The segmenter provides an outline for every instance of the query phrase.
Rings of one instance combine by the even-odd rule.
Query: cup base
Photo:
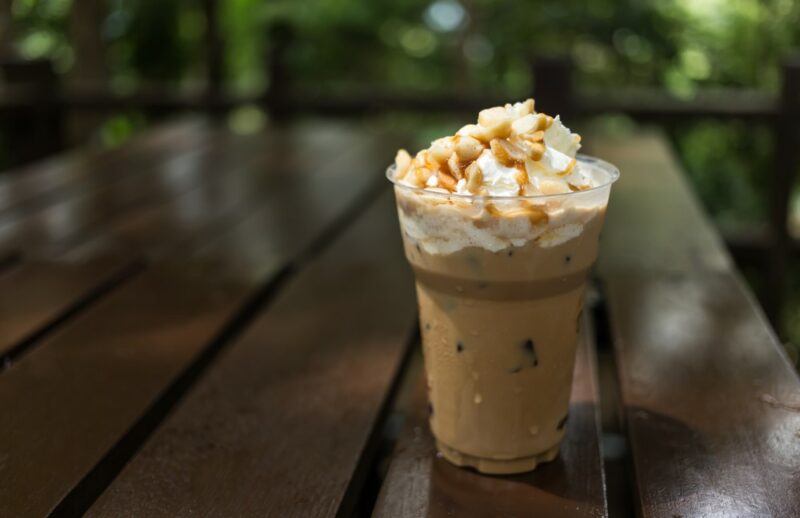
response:
[[[501,475],[522,473],[534,470],[539,464],[552,461],[558,456],[560,443],[541,453],[531,456],[512,459],[495,459],[473,456],[454,449],[436,440],[436,448],[446,460],[459,467],[471,467],[484,474]]]

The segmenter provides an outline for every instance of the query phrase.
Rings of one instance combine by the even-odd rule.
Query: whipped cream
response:
[[[519,194],[520,186],[517,178],[521,172],[515,167],[509,167],[505,166],[499,162],[490,149],[483,151],[477,161],[478,166],[482,172],[482,177],[483,185],[488,195],[495,196],[506,196],[513,197]],[[462,185],[461,194],[469,194],[466,188],[466,179]]]
[[[470,246],[482,247],[494,252],[510,247],[519,247],[532,240],[544,247],[553,247],[580,236],[586,222],[604,210],[608,196],[608,189],[593,192],[596,188],[610,183],[616,178],[615,173],[593,161],[576,158],[581,139],[561,122],[560,118],[535,112],[533,99],[480,111],[478,123],[464,126],[455,135],[438,139],[412,157],[402,149],[398,152],[391,178],[397,185],[414,189],[396,189],[400,218],[405,234],[430,254],[448,254]]]

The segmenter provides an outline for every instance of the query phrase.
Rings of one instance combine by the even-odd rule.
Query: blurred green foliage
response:
[[[754,225],[765,222],[767,217],[767,199],[769,184],[769,170],[773,169],[774,136],[769,127],[738,121],[725,121],[700,120],[690,121],[670,129],[669,133],[685,166],[689,170],[694,184],[704,201],[706,208],[715,218],[723,230],[734,231],[743,224]]]
[[[291,24],[298,38],[291,50],[292,71],[298,80],[335,89],[366,84],[424,91],[458,88],[499,90],[522,96],[529,88],[528,56],[535,54],[570,53],[578,66],[578,82],[585,86],[658,85],[679,96],[690,96],[698,87],[724,85],[746,86],[776,90],[779,85],[778,64],[800,41],[800,3],[793,0],[575,0],[393,0],[220,0],[220,20],[226,47],[226,69],[231,90],[263,89],[268,80],[264,73],[264,49],[269,43],[269,26],[279,21]],[[185,0],[107,0],[108,15],[101,29],[109,45],[109,65],[115,76],[176,82],[201,75],[203,64],[202,39],[206,23],[200,2]],[[28,57],[52,56],[66,71],[73,59],[65,29],[72,0],[14,0],[12,9],[18,47]]]
[[[290,24],[296,34],[288,56],[291,78],[303,86],[343,92],[375,87],[406,92],[452,91],[457,90],[501,92],[511,98],[525,96],[531,89],[529,57],[535,55],[568,53],[575,61],[578,88],[629,86],[658,86],[679,97],[691,97],[700,87],[739,86],[778,92],[781,60],[800,45],[800,3],[793,0],[553,0],[538,1],[488,0],[219,0],[219,24],[225,47],[226,89],[239,93],[259,92],[268,86],[265,57],[270,41],[270,27],[279,22]],[[203,39],[207,22],[200,2],[187,0],[107,0],[107,15],[99,29],[108,44],[107,54],[112,86],[123,91],[151,82],[182,86],[202,82],[205,64]],[[736,123],[692,121],[669,131],[709,210],[725,225],[764,220],[764,177],[771,164],[772,137],[765,128],[750,129]],[[25,57],[49,57],[66,73],[75,59],[67,35],[71,0],[13,0],[12,9],[17,47]]]
[[[411,0],[219,0],[219,24],[225,47],[226,89],[236,93],[257,93],[268,86],[265,58],[270,42],[270,27],[279,22],[290,24],[296,36],[287,56],[292,79],[301,85],[340,93],[373,87],[408,92],[493,91],[512,98],[525,96],[531,89],[530,56],[568,53],[576,64],[576,83],[582,89],[645,86],[661,87],[678,98],[691,98],[700,88],[729,87],[755,88],[774,93],[780,90],[780,62],[800,45],[800,3],[795,0]],[[203,39],[207,24],[201,2],[190,0],[107,0],[108,13],[100,28],[105,39],[112,86],[123,91],[152,81],[182,87],[203,81],[205,64]],[[667,129],[707,208],[725,228],[762,222],[766,219],[765,193],[771,170],[782,165],[772,162],[774,143],[768,128],[748,126],[742,123],[693,120]],[[71,0],[14,0],[12,6],[16,46],[23,57],[52,57],[60,72],[68,72],[75,58],[67,36]],[[111,118],[101,131],[101,141],[114,145],[145,124],[140,114],[120,114]],[[407,128],[427,128],[416,136],[427,140],[456,122],[415,115],[393,115],[391,123]],[[251,131],[263,118],[255,107],[242,107],[231,116],[238,131]],[[796,301],[786,318],[796,340],[800,339],[800,302]],[[800,293],[796,280],[792,293]]]
[[[60,70],[65,71],[73,63],[73,54],[67,36],[67,16],[69,12],[71,0],[51,0],[47,1],[27,0],[14,0],[11,5],[15,41],[17,49],[23,57],[30,58],[48,57],[54,60]]]

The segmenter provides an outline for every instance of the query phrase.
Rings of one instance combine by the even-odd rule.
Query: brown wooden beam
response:
[[[764,303],[766,313],[774,325],[778,326],[786,293],[786,284],[790,243],[788,220],[790,197],[800,160],[797,150],[798,130],[794,113],[800,106],[800,54],[787,61],[783,67],[783,83],[780,101],[781,110],[774,130],[776,135],[775,162],[772,173],[769,197],[769,208],[771,239],[767,272],[767,288]]]
[[[381,111],[453,113],[472,113],[487,106],[508,103],[509,96],[501,93],[477,95],[454,95],[447,93],[424,95],[411,95],[399,92],[364,90],[345,95],[332,95],[322,90],[288,88],[277,72],[273,71],[279,79],[266,94],[235,96],[220,94],[217,103],[227,108],[241,104],[263,101],[270,108],[282,109],[291,114],[312,112],[328,115],[357,116]],[[773,121],[786,114],[778,101],[766,94],[751,91],[721,90],[699,95],[693,100],[677,100],[655,89],[636,89],[612,95],[601,92],[578,95],[573,102],[575,115],[590,116],[611,113],[627,114],[637,120],[652,121],[673,121],[691,118],[711,118]],[[26,89],[0,88],[0,110],[38,105],[43,102],[57,101],[72,110],[105,111],[136,109],[202,109],[208,104],[204,87],[182,91],[158,87],[148,87],[129,94],[118,94],[105,87],[95,88],[67,88],[55,98],[46,98]],[[800,117],[796,110],[788,115],[796,122]],[[286,65],[276,64],[275,69],[284,70]]]

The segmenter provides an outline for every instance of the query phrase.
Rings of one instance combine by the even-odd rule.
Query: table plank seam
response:
[[[596,369],[593,383],[597,389],[598,399],[596,409],[597,429],[600,436],[599,444],[602,461],[601,477],[606,511],[606,516],[633,516],[631,493],[635,490],[635,480],[632,461],[630,454],[630,441],[625,424],[624,404],[620,391],[619,368],[617,364],[607,296],[603,279],[595,277],[592,282],[599,296],[596,301],[587,305],[594,344],[590,351]],[[600,365],[598,355],[602,350],[609,353],[613,368],[613,376],[611,383],[615,390],[608,386],[604,387],[612,394],[605,394],[599,378]],[[616,417],[617,428],[612,425],[603,426],[603,415],[604,401],[610,401],[614,404],[609,414]],[[611,439],[619,438],[623,441],[622,445],[612,443],[611,448],[604,448],[604,442],[607,437]]]
[[[371,473],[376,477],[379,471],[378,467],[383,461],[391,458],[399,437],[390,437],[386,434],[389,419],[395,406],[398,394],[406,378],[414,352],[421,345],[421,338],[418,318],[414,318],[411,328],[405,341],[403,353],[375,420],[370,434],[362,450],[353,473],[341,501],[337,514],[337,518],[348,518],[356,515],[355,510],[360,508],[364,511],[358,515],[371,515],[376,505],[382,484],[378,483],[371,488],[366,487],[367,478]],[[383,446],[386,455],[380,455],[380,451]]]
[[[50,516],[80,516],[84,514],[144,444],[161,423],[211,365],[228,344],[235,342],[236,337],[240,335],[259,311],[266,308],[295,271],[289,263],[243,303],[234,316],[217,335],[171,384],[164,391],[122,437],[61,501],[52,512]]]
[[[228,321],[210,342],[166,388],[163,392],[98,462],[67,494],[52,511],[50,516],[81,516],[87,511],[152,435],[171,412],[211,366],[219,355],[243,333],[260,312],[266,310],[289,280],[297,274],[306,263],[333,243],[377,198],[381,190],[387,187],[383,177],[377,177],[375,181],[366,187],[360,195],[312,240],[308,246],[301,250],[274,274],[253,291],[234,313],[233,317]]]
[[[372,184],[367,186],[353,201],[350,206],[345,209],[335,218],[328,229],[324,229],[320,235],[314,240],[310,244],[306,249],[301,251],[295,260],[299,264],[303,264],[309,262],[314,256],[318,255],[335,241],[337,237],[343,233],[348,226],[356,221],[361,213],[366,212],[367,208],[380,198],[382,191],[388,188],[387,183],[383,177],[378,177]]]
[[[75,301],[40,328],[22,339],[10,348],[0,355],[0,374],[11,367],[21,357],[32,350],[48,336],[96,304],[113,291],[145,270],[145,262],[141,260],[133,260],[114,272],[100,283],[78,297]]]
[[[603,516],[607,517],[609,513],[608,498],[608,488],[605,464],[605,458],[603,446],[603,434],[601,414],[601,402],[598,359],[597,355],[598,339],[597,329],[599,325],[609,325],[608,321],[599,323],[597,308],[605,304],[605,300],[601,298],[589,307],[584,313],[582,324],[585,328],[585,335],[589,341],[587,356],[592,368],[589,369],[590,385],[595,398],[594,402],[593,415],[595,426],[595,435],[601,460],[600,479],[600,484],[602,499]]]
[[[617,405],[620,431],[625,443],[625,455],[622,464],[624,471],[624,488],[628,489],[628,501],[633,508],[632,512],[639,513],[642,508],[637,504],[641,502],[640,497],[640,490],[636,473],[636,463],[631,448],[633,442],[631,434],[635,433],[629,425],[629,409],[626,403],[624,392],[625,388],[622,382],[622,374],[625,370],[625,362],[620,353],[619,336],[615,331],[615,327],[612,310],[608,296],[607,278],[601,277],[597,281],[601,296],[601,303],[596,306],[602,312],[605,337],[612,353],[613,363],[615,370],[615,378],[617,389]]]

